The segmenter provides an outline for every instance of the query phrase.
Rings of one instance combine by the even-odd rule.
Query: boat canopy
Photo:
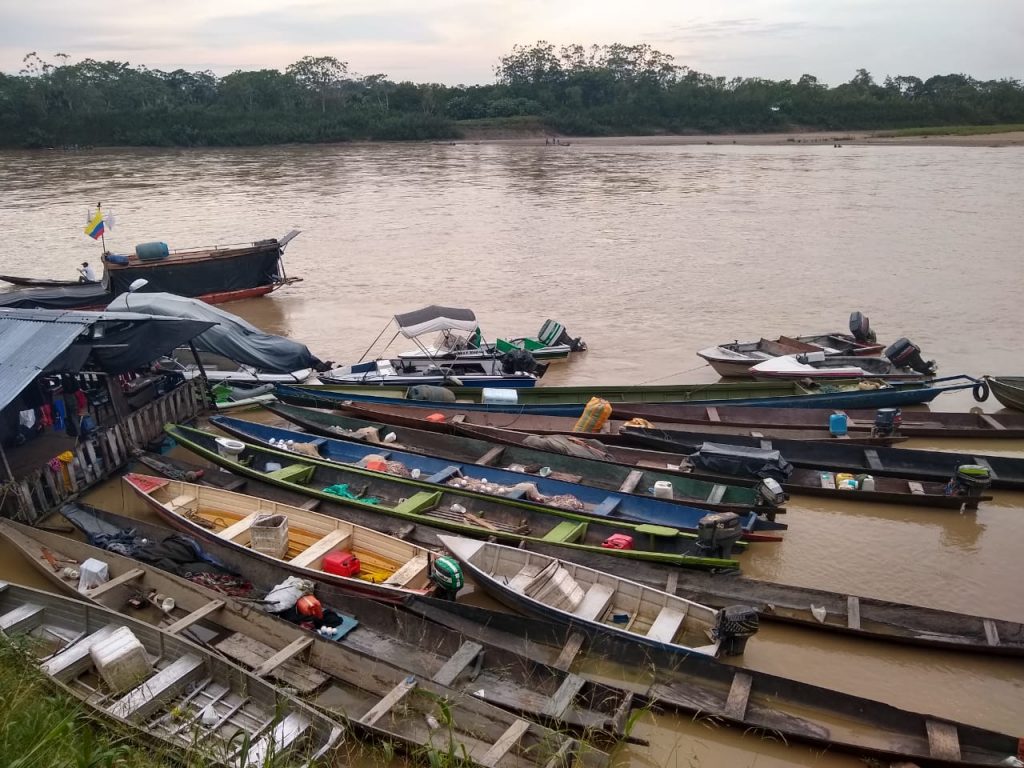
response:
[[[411,339],[424,334],[447,330],[457,330],[470,333],[478,329],[478,324],[475,314],[472,310],[431,305],[412,312],[394,315],[394,320],[405,337]]]
[[[316,368],[322,363],[306,346],[283,337],[266,333],[237,316],[199,300],[166,293],[126,293],[118,296],[107,309],[141,311],[159,315],[207,321],[214,324],[194,338],[197,350],[222,355],[234,361],[271,373],[288,373],[307,368]]]

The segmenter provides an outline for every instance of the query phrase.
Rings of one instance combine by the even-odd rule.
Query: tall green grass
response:
[[[1000,133],[1024,131],[1024,123],[1015,123],[1011,124],[977,125],[942,126],[907,128],[872,133],[872,137],[887,138],[930,136],[963,136],[996,134]]]

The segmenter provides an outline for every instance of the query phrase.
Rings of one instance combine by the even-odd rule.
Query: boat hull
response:
[[[992,393],[999,402],[1006,407],[1020,411],[1024,411],[1024,377],[985,377]]]

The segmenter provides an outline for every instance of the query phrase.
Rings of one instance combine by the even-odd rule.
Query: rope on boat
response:
[[[694,367],[652,379],[647,380],[641,383],[641,385],[645,385],[683,374],[692,372],[708,366],[708,363],[704,363]]]

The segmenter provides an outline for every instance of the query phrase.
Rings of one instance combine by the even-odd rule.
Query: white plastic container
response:
[[[107,640],[93,645],[90,649],[90,655],[98,673],[108,687],[116,694],[121,693],[137,686],[153,674],[153,668],[142,644],[128,628],[121,626]]]
[[[109,580],[109,570],[108,565],[104,562],[94,558],[90,558],[82,562],[79,568],[79,580],[78,591],[83,594],[89,589],[93,588],[102,584]]]
[[[661,499],[674,499],[674,489],[672,483],[669,481],[656,481],[654,487],[654,497]]]
[[[283,515],[259,515],[250,528],[250,547],[254,550],[278,559],[283,558],[288,551],[289,543],[289,533],[288,518]]]
[[[866,475],[862,480],[860,486],[860,490],[865,491],[875,491],[875,479],[870,475]]]
[[[502,404],[506,405],[511,404],[517,404],[518,400],[516,388],[483,388],[481,395],[482,403],[487,404]]]

